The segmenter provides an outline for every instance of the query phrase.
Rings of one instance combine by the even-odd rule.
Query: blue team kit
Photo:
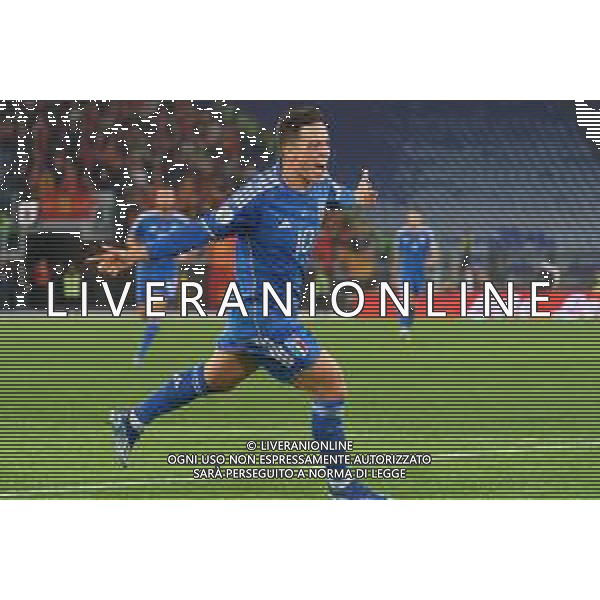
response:
[[[354,201],[353,192],[337,184],[328,176],[303,192],[293,190],[281,179],[280,168],[276,166],[252,179],[216,210],[195,221],[176,221],[170,229],[144,239],[152,259],[150,263],[171,264],[174,257],[191,248],[201,248],[212,241],[232,234],[236,236],[236,282],[248,311],[248,318],[235,311],[227,319],[224,330],[217,342],[217,348],[226,351],[246,353],[258,357],[264,367],[277,378],[288,382],[302,370],[313,365],[320,353],[319,343],[298,317],[285,317],[275,304],[270,305],[270,316],[262,316],[262,287],[264,282],[270,283],[279,296],[284,297],[286,282],[291,282],[293,314],[298,314],[305,282],[305,270],[327,209],[350,207]]]

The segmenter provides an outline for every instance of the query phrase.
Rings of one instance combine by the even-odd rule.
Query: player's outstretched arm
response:
[[[134,237],[125,247],[103,247],[98,254],[89,259],[101,271],[108,274],[116,274],[122,271],[129,269],[137,263],[151,261],[178,255],[184,252],[205,246],[213,237],[202,219],[186,222],[164,234],[152,239],[141,241]]]
[[[215,239],[219,239],[237,231],[243,230],[251,220],[252,202],[252,194],[245,193],[248,198],[243,196],[244,190],[236,194],[214,211],[209,212],[195,220],[181,222],[178,226],[152,238],[144,239],[134,237],[133,243],[128,245],[124,248],[105,248],[91,260],[97,264],[99,270],[112,274],[131,268],[136,263],[163,259],[177,256],[188,251],[202,248]]]
[[[98,270],[109,275],[115,275],[122,271],[129,269],[137,263],[148,260],[148,253],[143,244],[136,243],[128,245],[124,248],[118,247],[104,247],[94,256],[88,259],[88,262],[95,264]]]

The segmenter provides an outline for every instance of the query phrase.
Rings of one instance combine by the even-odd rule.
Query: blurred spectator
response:
[[[28,296],[28,305],[36,308],[41,307],[45,307],[47,302],[47,285],[52,279],[53,273],[48,260],[44,258],[38,261],[31,270],[30,279],[32,286]]]
[[[0,262],[0,310],[7,307],[10,308],[16,307],[17,303],[17,295],[19,287],[17,280],[17,272],[15,267],[9,263],[4,263]]]
[[[9,213],[8,208],[3,208],[5,209],[0,209],[0,263],[3,259],[3,257],[6,253],[8,248],[8,241],[10,230],[10,217]]]

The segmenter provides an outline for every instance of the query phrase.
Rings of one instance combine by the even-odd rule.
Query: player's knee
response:
[[[310,377],[301,379],[298,386],[313,395],[322,398],[334,398],[338,399],[346,396],[347,390],[345,379],[342,371],[340,367],[332,361],[332,363],[319,365],[317,372],[311,373]]]
[[[315,391],[316,395],[323,398],[342,398],[346,396],[347,392],[347,388],[344,379],[333,378],[331,381],[325,381],[318,385]]]
[[[207,381],[207,388],[209,392],[214,393],[220,393],[227,392],[232,390],[237,386],[234,382],[223,380],[218,378],[214,379],[208,378]]]
[[[204,376],[206,380],[206,387],[210,393],[228,392],[235,387],[235,383],[230,376],[229,378],[226,373],[219,372],[219,370],[208,368],[204,371]]]
[[[239,382],[237,378],[234,378],[224,375],[207,371],[205,376],[206,378],[206,383],[208,391],[212,393],[219,393],[231,391],[237,386]]]
[[[347,391],[345,377],[341,368],[335,360],[331,359],[328,366],[325,370],[321,381],[323,397],[334,397],[338,398],[346,396]]]

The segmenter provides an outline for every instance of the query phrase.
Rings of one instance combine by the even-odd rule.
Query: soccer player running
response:
[[[139,313],[146,321],[144,334],[134,358],[134,365],[142,365],[160,329],[160,317],[146,317],[147,282],[163,282],[165,286],[163,294],[165,300],[153,303],[154,312],[164,312],[168,305],[173,305],[177,295],[179,278],[179,265],[176,256],[166,256],[156,260],[149,260],[138,262],[135,268],[135,281],[136,303]],[[177,209],[177,197],[174,189],[163,184],[155,190],[153,208],[142,213],[133,224],[128,237],[128,245],[133,246],[157,241],[162,236],[168,236],[189,221]]]
[[[312,395],[312,436],[324,446],[345,440],[343,413],[347,392],[343,373],[338,363],[318,342],[297,317],[304,289],[304,274],[314,241],[323,221],[325,210],[375,201],[376,195],[365,171],[354,193],[336,184],[329,175],[330,143],[328,127],[321,112],[313,107],[292,109],[279,123],[280,163],[247,182],[217,209],[167,235],[133,244],[125,249],[108,248],[96,258],[100,268],[110,273],[129,268],[136,262],[162,260],[193,248],[201,248],[213,240],[232,234],[236,235],[236,281],[249,315],[244,316],[236,312],[228,317],[211,358],[171,378],[135,407],[116,411],[112,415],[118,457],[124,466],[131,451],[145,429],[158,418],[199,398],[231,390],[261,367],[278,380]],[[337,499],[386,499],[357,479],[344,477],[339,465],[327,483],[331,496]],[[286,282],[291,282],[293,317],[284,317],[276,304],[270,301],[268,317],[262,314],[262,283],[270,282],[280,299],[286,296]],[[343,449],[324,449],[322,454],[343,455]]]
[[[397,288],[402,288],[402,282],[408,282],[410,297],[424,292],[426,287],[426,271],[437,258],[437,248],[432,231],[425,224],[423,215],[417,207],[409,207],[406,214],[405,226],[397,231],[394,242],[393,251],[392,272],[396,279]],[[399,316],[401,336],[406,340],[410,340],[411,331],[414,320],[414,311],[412,307],[408,316]]]

